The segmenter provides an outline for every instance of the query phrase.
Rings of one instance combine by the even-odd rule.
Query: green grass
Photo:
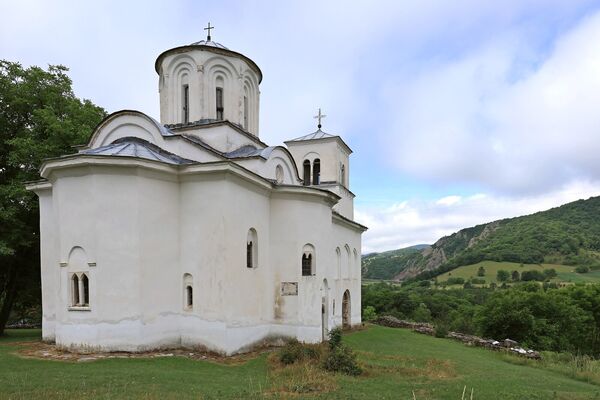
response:
[[[600,282],[600,271],[592,271],[585,274],[575,273],[575,267],[555,264],[523,264],[508,262],[483,261],[475,264],[459,267],[453,270],[440,275],[437,278],[439,283],[445,282],[450,277],[460,277],[466,280],[473,278],[485,279],[486,284],[497,283],[496,276],[498,270],[505,270],[511,272],[515,270],[520,272],[532,270],[537,270],[541,272],[545,269],[555,269],[557,273],[557,278],[551,280],[554,282],[591,283],[596,283]],[[483,266],[485,270],[485,276],[481,277],[477,276],[477,272],[480,266]]]
[[[464,385],[475,390],[473,399],[600,399],[600,386],[570,377],[568,373],[547,368],[541,363],[521,363],[519,359],[477,348],[468,347],[448,339],[438,339],[403,330],[373,326],[367,329],[346,335],[343,340],[358,352],[359,361],[366,371],[363,377],[334,376],[334,391],[327,393],[308,393],[292,398],[348,399],[412,399],[413,390],[417,399],[460,399]],[[107,359],[84,363],[25,359],[14,354],[23,343],[18,342],[39,340],[39,331],[9,331],[10,337],[0,339],[0,399],[22,399],[43,398],[47,400],[89,398],[112,399],[192,399],[288,398],[278,390],[271,378],[270,365],[265,354],[244,363],[228,365],[176,357],[147,359]]]

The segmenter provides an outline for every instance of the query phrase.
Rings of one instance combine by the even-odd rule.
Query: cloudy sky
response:
[[[373,1],[363,2],[302,0],[297,2],[265,1],[60,1],[0,0],[0,58],[28,65],[62,64],[69,67],[77,96],[87,98],[111,112],[123,109],[138,109],[158,119],[159,111],[155,58],[166,49],[206,38],[203,28],[209,20],[215,27],[213,39],[250,57],[262,68],[260,136],[271,145],[315,130],[313,115],[320,106],[328,116],[323,123],[326,132],[341,135],[354,150],[351,162],[351,189],[356,195],[356,219],[371,228],[363,237],[363,252],[387,250],[420,243],[430,243],[461,228],[501,218],[527,214],[600,193],[600,0],[537,1],[513,0],[495,1],[467,0]]]

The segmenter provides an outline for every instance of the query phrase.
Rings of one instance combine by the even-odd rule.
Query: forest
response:
[[[437,331],[443,332],[454,331],[499,340],[509,338],[533,349],[596,356],[600,350],[600,284],[570,285],[563,287],[535,282],[523,282],[502,288],[466,288],[441,290],[430,286],[430,281],[421,281],[401,286],[383,282],[363,286],[362,295],[363,318],[369,320],[378,315],[391,315],[401,319],[432,323]]]

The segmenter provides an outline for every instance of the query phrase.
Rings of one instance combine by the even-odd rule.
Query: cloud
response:
[[[392,165],[410,176],[434,183],[472,184],[487,191],[520,196],[555,190],[575,180],[600,181],[600,111],[600,53],[597,46],[600,41],[600,12],[596,12],[557,39],[548,53],[538,52],[533,56],[521,31],[506,32],[460,58],[428,63],[412,82],[399,75],[383,94],[390,114],[390,130],[397,133],[393,140],[395,145],[389,146],[390,136],[380,137],[388,143],[388,158]]]
[[[464,228],[505,218],[529,214],[554,207],[583,198],[600,195],[600,187],[590,182],[578,181],[569,184],[553,192],[516,198],[490,195],[482,193],[464,197],[452,196],[427,201],[418,199],[393,204],[387,207],[358,207],[355,214],[355,219],[370,228],[363,236],[363,254],[406,247],[417,244],[432,244],[438,239]]]

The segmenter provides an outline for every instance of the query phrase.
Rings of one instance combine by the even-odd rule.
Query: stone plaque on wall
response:
[[[281,295],[284,296],[297,296],[298,294],[298,282],[282,282],[281,285]]]

